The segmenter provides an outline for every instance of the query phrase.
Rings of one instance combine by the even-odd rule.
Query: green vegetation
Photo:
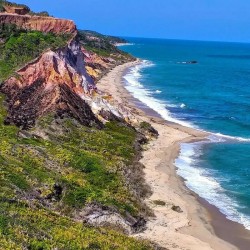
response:
[[[83,46],[86,50],[91,51],[101,56],[108,57],[113,57],[114,59],[118,59],[118,60],[123,58],[132,59],[133,57],[127,53],[120,50],[114,45],[117,43],[124,43],[127,41],[126,40],[116,37],[104,35],[101,34],[93,31],[85,31],[81,30],[79,31],[78,32],[78,38]]]
[[[2,81],[12,74],[16,69],[40,55],[44,51],[49,48],[54,49],[65,46],[65,45],[70,38],[68,34],[57,35],[50,33],[44,33],[37,31],[27,31],[19,29],[14,25],[0,24],[0,39],[4,41],[4,43],[0,44],[0,81]]]
[[[152,127],[150,123],[144,121],[140,123],[140,128],[143,129],[150,129]]]
[[[103,39],[111,44],[121,43],[125,43],[128,42],[124,39],[119,37],[104,35],[95,31],[85,30],[81,30],[79,31],[80,35],[88,36],[92,37],[91,36],[98,38]]]
[[[142,200],[149,192],[148,187],[144,184],[142,171],[143,167],[138,162],[140,146],[138,142],[141,136],[134,128],[120,122],[108,122],[103,129],[91,128],[80,125],[76,120],[68,118],[63,119],[51,114],[41,118],[33,129],[28,131],[22,131],[14,126],[5,125],[4,120],[7,114],[4,104],[4,96],[0,94],[0,135],[1,139],[0,148],[0,250],[17,249],[43,250],[48,249],[81,249],[85,250],[104,249],[144,250],[153,248],[149,242],[136,240],[118,232],[116,225],[113,229],[110,224],[108,228],[92,227],[83,221],[82,215],[87,206],[95,205],[119,213],[125,218],[132,216],[137,219],[151,215],[151,211],[146,207]],[[28,31],[19,29],[15,25],[0,25],[0,82],[10,76],[17,69],[35,58],[49,48],[54,49],[65,46],[66,42],[70,39],[70,35],[58,35],[36,31]],[[83,34],[78,36],[82,44],[101,55],[129,59],[133,58],[119,50],[112,44],[115,38],[101,37],[98,43],[93,43]],[[49,14],[45,12],[40,14],[45,16]]]
[[[119,123],[110,123],[102,130],[82,126],[72,119],[55,120],[53,115],[42,118],[38,123],[38,127],[28,132],[19,132],[17,127],[3,125],[6,112],[3,106],[4,97],[0,95],[0,133],[1,138],[0,153],[0,249],[50,249],[54,248],[63,249],[151,249],[147,243],[138,241],[108,229],[100,228],[89,228],[88,226],[74,220],[75,216],[88,204],[93,203],[117,208],[121,214],[129,213],[134,216],[138,216],[147,212],[137,196],[131,192],[123,173],[130,169],[136,154],[135,145],[136,133],[134,129]],[[46,135],[47,140],[31,135],[37,133],[42,130]],[[58,193],[55,187],[60,187]]]
[[[70,207],[79,208],[83,207],[86,203],[97,202],[107,206],[114,205],[124,214],[128,209],[133,215],[137,215],[141,208],[136,197],[133,198],[129,190],[125,186],[125,181],[121,173],[131,164],[136,154],[134,147],[136,136],[136,132],[133,128],[129,128],[121,124],[113,123],[108,123],[105,129],[101,130],[80,126],[76,126],[69,118],[62,123],[62,134],[55,135],[55,131],[47,131],[50,140],[45,142],[37,140],[31,140],[31,143],[43,148],[51,156],[47,159],[53,159],[52,165],[56,165],[63,171],[70,172],[66,175],[64,174],[60,179],[58,174],[56,174],[57,178],[52,184],[58,181],[67,191],[62,200],[65,208],[67,204]],[[44,118],[40,120],[40,125],[45,130],[49,118]],[[38,162],[42,163],[42,158],[38,156]],[[49,180],[48,185],[53,176],[45,178]],[[42,179],[43,184],[46,179]],[[48,172],[45,168],[44,172]]]
[[[32,15],[41,16],[45,17],[49,17],[50,16],[48,12],[46,11],[36,12],[30,11],[29,14]]]
[[[4,0],[0,0],[0,12],[3,12],[4,10],[3,5],[5,1]]]

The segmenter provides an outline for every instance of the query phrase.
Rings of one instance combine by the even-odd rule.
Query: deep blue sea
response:
[[[119,48],[126,51],[143,60],[141,64],[129,70],[124,77],[126,81],[126,88],[138,99],[160,114],[164,119],[214,133],[209,143],[182,144],[181,153],[176,162],[178,174],[185,178],[187,186],[209,202],[218,207],[229,219],[239,222],[250,230],[250,44],[172,40],[127,38],[131,44]],[[189,63],[194,61],[198,63]]]

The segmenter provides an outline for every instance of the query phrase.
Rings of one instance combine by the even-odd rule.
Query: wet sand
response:
[[[118,66],[112,70],[98,82],[97,86],[100,90],[111,94],[117,103],[126,107],[138,120],[150,122],[159,132],[159,137],[151,141],[144,152],[141,162],[145,165],[145,180],[151,187],[153,194],[150,198],[146,200],[148,206],[153,209],[155,216],[148,221],[146,231],[135,236],[149,239],[169,249],[207,250],[208,249],[220,250],[239,249],[246,250],[250,249],[250,232],[238,223],[231,222],[215,207],[209,204],[187,188],[186,187],[183,179],[177,175],[174,163],[179,154],[181,143],[206,140],[208,133],[165,121],[155,112],[136,99],[125,89],[122,77],[127,69],[141,62],[137,61]],[[183,212],[179,213],[172,210],[173,205],[180,207]],[[154,201],[163,201],[166,205],[156,205]]]

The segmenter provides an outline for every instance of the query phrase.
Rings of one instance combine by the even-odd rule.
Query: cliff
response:
[[[76,32],[76,26],[74,22],[70,20],[61,19],[50,17],[39,16],[23,15],[14,14],[6,13],[0,13],[0,24],[14,24],[21,28],[28,30],[35,30],[43,32],[50,32],[58,34],[61,33],[72,33]]]
[[[98,34],[98,43],[90,43],[79,36],[73,22],[55,18],[10,14],[0,14],[0,24],[15,24],[13,25],[2,25],[0,68],[4,79],[0,87],[0,134],[2,142],[0,146],[0,248],[7,249],[49,249],[53,248],[72,249],[124,249],[158,249],[156,245],[146,241],[140,241],[125,234],[138,233],[145,229],[146,220],[151,213],[142,200],[150,194],[150,190],[143,180],[143,166],[139,162],[142,145],[147,142],[147,133],[130,125],[133,118],[128,110],[114,101],[110,95],[99,90],[95,84],[98,79],[115,66],[134,59],[124,54]],[[60,33],[71,33],[65,35]]]
[[[58,49],[48,49],[35,59],[19,69],[8,79],[1,85],[1,90],[8,98],[8,114],[5,120],[6,124],[14,124],[24,129],[30,128],[34,126],[38,118],[50,113],[60,114],[60,116],[67,114],[81,122],[84,125],[92,126],[94,124],[100,127],[101,123],[111,119],[128,121],[133,119],[127,111],[120,107],[109,102],[106,93],[101,93],[96,87],[94,83],[110,69],[117,65],[132,59],[117,50],[112,44],[107,45],[108,41],[106,37],[102,44],[108,56],[101,56],[93,52],[85,49],[81,37],[75,33],[68,37],[67,45]],[[43,35],[39,37],[27,30],[15,33],[16,37],[21,36],[16,41],[23,41],[23,46],[27,46],[28,38],[30,41],[30,46],[34,52],[29,50],[22,53],[36,54],[37,50],[32,41],[37,38],[36,47],[41,47],[38,43],[44,43]],[[35,17],[32,19],[46,20],[49,22],[45,25],[40,24],[40,30],[49,30],[45,27],[56,28],[58,33],[65,33],[65,27],[53,26],[59,19],[39,17]],[[23,24],[23,20],[30,16],[8,15],[4,22],[9,22],[8,18],[14,18],[16,21],[15,25],[19,28],[24,28],[27,23]],[[19,51],[19,46],[13,46],[13,41],[11,44],[11,50],[4,50],[4,54],[17,50]],[[21,57],[15,52],[17,60]],[[9,47],[8,38],[4,39]],[[53,44],[48,40],[48,46]],[[0,15],[3,19],[7,15]],[[100,41],[104,39],[98,35]],[[94,51],[97,47],[91,47]],[[76,106],[74,99],[78,101]],[[10,37],[12,33],[8,33]],[[81,108],[77,109],[77,105]]]
[[[96,119],[89,106],[84,100],[84,96],[89,96],[95,87],[92,80],[85,70],[83,54],[79,45],[74,39],[65,47],[55,51],[49,50],[33,61],[29,63],[16,72],[16,76],[10,77],[1,87],[1,91],[7,95],[9,103],[7,108],[9,109],[6,123],[13,123],[26,129],[35,125],[35,121],[41,116],[51,112],[54,112],[62,116],[65,113],[72,116],[85,125],[91,125],[96,124],[100,127],[100,122]]]

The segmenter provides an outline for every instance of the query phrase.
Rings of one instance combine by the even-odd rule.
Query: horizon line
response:
[[[116,35],[112,35],[108,34],[107,36],[113,36],[123,38],[130,38],[147,39],[151,39],[166,40],[181,41],[185,41],[202,42],[208,42],[225,43],[235,43],[246,44],[250,44],[250,41],[246,42],[240,41],[231,41],[215,40],[207,40],[193,39],[177,38],[170,38],[154,37],[146,37],[132,36]]]

